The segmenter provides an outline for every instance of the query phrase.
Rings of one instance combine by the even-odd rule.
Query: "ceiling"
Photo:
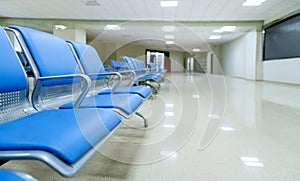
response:
[[[194,48],[206,49],[203,47],[225,43],[234,39],[254,29],[259,29],[259,26],[272,22],[289,15],[298,12],[300,8],[300,0],[266,0],[261,6],[255,7],[242,7],[243,0],[178,0],[178,6],[174,8],[161,8],[159,0],[54,0],[0,0],[0,17],[7,19],[14,23],[33,27],[37,27],[37,24],[44,24],[39,26],[48,31],[53,28],[55,23],[64,23],[70,28],[79,28],[87,30],[87,36],[89,41],[94,40],[108,42],[117,42],[123,44],[134,42],[143,46],[151,46],[160,49],[167,49],[174,50],[183,49],[190,50]],[[213,34],[214,29],[220,28],[224,25],[236,25],[237,28],[235,32],[222,33],[222,38],[219,40],[209,40],[208,37]],[[167,33],[175,36],[175,45],[166,45],[164,37]],[[104,31],[105,24],[119,24],[121,28],[117,31]],[[175,31],[166,33],[162,31],[163,25],[171,25],[176,27]],[[24,23],[21,19],[35,19]],[[11,18],[18,18],[20,21],[11,21]],[[95,5],[85,5],[90,3]],[[100,24],[95,22],[102,22]]]

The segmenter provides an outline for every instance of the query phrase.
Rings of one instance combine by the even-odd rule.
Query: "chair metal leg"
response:
[[[143,115],[138,112],[135,113],[135,114],[140,117],[144,120],[144,127],[146,127],[147,129],[148,125],[148,121]]]

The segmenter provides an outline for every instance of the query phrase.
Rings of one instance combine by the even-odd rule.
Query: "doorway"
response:
[[[157,66],[158,66],[162,69],[166,69],[169,73],[171,70],[171,62],[169,57],[170,55],[170,53],[165,51],[154,50],[146,49],[146,51],[145,53],[147,58],[146,59],[146,64],[153,63]]]

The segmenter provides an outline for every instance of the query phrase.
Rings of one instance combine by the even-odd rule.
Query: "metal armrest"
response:
[[[74,108],[78,108],[83,100],[85,98],[89,91],[91,87],[91,80],[88,76],[81,74],[70,74],[70,75],[52,76],[44,77],[40,77],[36,80],[36,84],[32,94],[32,102],[33,106],[35,109],[39,109],[39,105],[38,107],[39,102],[38,99],[40,94],[42,90],[42,85],[44,81],[51,80],[66,79],[75,78],[77,77],[82,79],[83,84],[82,91],[79,96],[76,100],[74,104]]]
[[[131,75],[131,79],[127,86],[131,86],[134,81],[135,81],[136,75],[135,71],[131,70],[126,70],[128,71],[121,71],[118,73],[123,74],[130,73]]]
[[[122,77],[120,73],[116,72],[109,72],[105,73],[97,73],[87,74],[87,76],[92,77],[97,76],[101,76],[114,75],[118,77],[119,79],[117,83],[112,89],[111,93],[114,93],[117,88],[118,88],[122,81]]]

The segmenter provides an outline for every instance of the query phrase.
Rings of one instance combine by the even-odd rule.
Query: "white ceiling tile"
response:
[[[190,15],[189,19],[193,21],[202,21],[204,20],[203,17],[206,12],[206,11],[210,11],[208,9],[213,1],[214,0],[195,0],[193,3],[193,5]]]
[[[184,21],[188,20],[191,15],[192,10],[194,5],[194,2],[197,0],[188,0],[186,1],[180,1],[177,8],[176,15],[176,20],[179,21]]]

